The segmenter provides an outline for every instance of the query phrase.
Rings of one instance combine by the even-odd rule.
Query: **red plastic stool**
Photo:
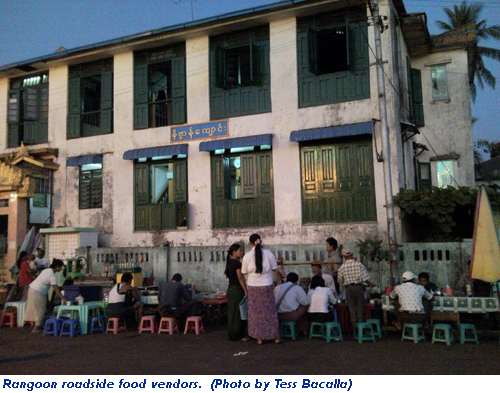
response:
[[[169,317],[162,317],[160,321],[158,332],[158,334],[162,333],[163,332],[167,332],[171,334],[171,335],[175,333],[173,332],[178,332],[178,324],[175,318]]]
[[[148,331],[152,333],[155,333],[156,327],[156,319],[154,315],[150,316],[142,316],[139,329],[139,333],[141,333],[144,331]]]
[[[121,331],[125,331],[127,330],[125,320],[122,318],[109,318],[107,324],[106,333],[111,332],[115,334],[119,333]],[[122,323],[124,324],[120,325],[120,321],[124,322]]]
[[[5,325],[11,327],[11,328],[16,326],[17,314],[17,312],[5,312],[3,317],[2,324],[3,325]]]
[[[186,321],[185,329],[184,334],[185,334],[189,331],[195,331],[197,336],[201,332],[199,331],[204,332],[204,329],[202,319],[200,316],[194,316],[192,317],[188,317]]]

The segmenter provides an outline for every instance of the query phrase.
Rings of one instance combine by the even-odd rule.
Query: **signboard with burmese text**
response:
[[[229,136],[228,121],[227,119],[214,122],[186,125],[178,127],[174,126],[170,128],[170,139],[171,143],[180,142],[184,142],[192,140],[208,139],[212,139],[220,137],[225,137]]]

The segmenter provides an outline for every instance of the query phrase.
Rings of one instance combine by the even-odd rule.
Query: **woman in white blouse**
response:
[[[334,317],[329,307],[330,304],[335,304],[336,300],[331,290],[325,287],[325,282],[321,276],[314,276],[311,281],[310,289],[308,293],[309,307],[307,315],[310,322],[321,322],[319,323],[334,321]]]

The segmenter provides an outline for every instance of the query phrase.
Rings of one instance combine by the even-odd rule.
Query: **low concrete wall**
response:
[[[210,246],[204,247],[148,247],[126,248],[99,248],[89,250],[92,275],[102,275],[103,269],[112,257],[115,263],[132,262],[138,262],[142,267],[144,277],[150,277],[154,275],[157,283],[161,283],[170,278],[176,273],[182,274],[184,283],[191,279],[196,283],[196,288],[205,293],[210,293],[227,288],[227,279],[224,274],[228,247]],[[460,243],[406,243],[401,246],[402,256],[399,269],[401,273],[407,270],[411,270],[416,274],[425,271],[431,275],[431,281],[442,287],[447,285],[456,286],[461,274],[465,271],[467,262],[470,258],[472,242],[468,240]],[[283,256],[286,272],[295,272],[301,277],[311,277],[310,262],[315,259],[326,260],[327,254],[323,244],[316,245],[266,245],[278,258]],[[388,263],[382,262],[380,265],[365,263],[373,282],[384,288],[390,281],[390,271]],[[359,259],[359,253],[354,243],[343,245],[350,248]],[[81,249],[78,255],[82,255],[87,250]]]

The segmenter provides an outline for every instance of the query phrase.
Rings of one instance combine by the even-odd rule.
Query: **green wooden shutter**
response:
[[[187,160],[176,160],[173,164],[174,200],[176,202],[187,202]]]
[[[250,80],[253,85],[258,85],[261,81],[262,76],[261,63],[261,47],[251,42],[250,47],[250,63],[251,69],[250,76]]]
[[[30,120],[34,121],[38,120],[39,116],[40,93],[38,85],[33,87],[26,87],[24,90],[24,120]]]
[[[136,65],[134,69],[134,129],[145,129],[149,127],[149,122],[148,101],[149,97],[148,72],[148,64],[142,64],[140,65]]]
[[[313,74],[317,75],[319,74],[317,54],[317,33],[314,29],[309,28],[307,32],[307,47],[309,72],[313,73]]]
[[[240,157],[241,166],[240,170],[241,176],[241,180],[242,198],[255,198],[257,195],[257,158],[255,154],[245,154]]]
[[[113,71],[106,71],[101,74],[101,110],[109,109],[113,108]]]
[[[224,157],[220,155],[213,155],[211,158],[211,168],[212,176],[211,174],[212,192],[212,224],[214,228],[226,227],[227,223],[227,206],[225,182]]]
[[[353,182],[354,184],[353,174],[355,162],[352,157],[352,146],[348,144],[336,145],[336,163],[335,167],[337,175],[337,187],[338,193],[336,196],[336,208],[335,221],[353,221],[354,213]]]
[[[350,66],[351,62],[350,60],[351,58],[350,52],[351,48],[350,39],[350,29],[349,18],[346,18],[345,23],[346,43],[347,49],[346,47],[347,59],[347,65]]]
[[[19,126],[17,123],[13,124],[14,123],[9,123],[8,126],[8,134],[7,147],[11,148],[12,147],[18,147],[20,143],[19,140]]]
[[[134,185],[135,205],[150,204],[149,187],[149,164],[135,164],[134,169]]]
[[[81,135],[80,126],[81,128],[80,121],[80,115],[68,115],[67,122],[67,137],[68,139],[79,138]]]
[[[80,78],[73,78],[69,80],[68,105],[67,132],[67,139],[78,138],[81,136],[81,126],[80,119],[81,107],[80,84]]]
[[[101,169],[91,170],[92,177],[91,188],[91,199],[90,203],[92,208],[102,208],[102,178],[103,174]]]
[[[25,121],[24,124],[24,133],[23,142],[26,144],[34,144],[39,143],[39,123],[34,121]]]
[[[354,191],[355,211],[358,221],[372,221],[376,219],[375,186],[373,164],[373,149],[371,141],[357,143],[355,147],[356,149],[355,164],[358,170],[354,173],[355,179]]]
[[[19,90],[12,90],[14,91],[9,91],[8,112],[8,123],[19,123],[19,118],[20,114],[19,112],[21,95]]]
[[[425,124],[424,120],[423,99],[422,88],[421,75],[421,71],[417,69],[411,69],[411,79],[413,98],[413,106],[414,122],[417,127],[423,127]]]
[[[185,56],[179,56],[172,59],[172,94],[173,98],[186,97],[186,61]]]
[[[218,46],[215,49],[215,87],[222,89],[227,89],[226,60],[226,53],[225,49]]]
[[[169,203],[165,204],[161,204],[161,225],[162,229],[176,229],[177,225],[176,214],[176,204],[174,203]]]
[[[257,154],[257,163],[258,193],[257,191],[258,196],[271,197],[274,195],[273,181],[272,156],[272,151],[265,152],[261,152]]]
[[[187,122],[186,97],[181,97],[183,98],[176,98],[172,100],[172,122],[174,125],[179,124],[183,124]]]
[[[84,171],[80,169],[79,184],[79,209],[87,209],[91,207],[91,183],[92,179],[91,172],[93,171],[88,170]]]
[[[418,162],[418,189],[421,190],[429,189],[432,187],[431,170],[430,163],[424,163]]]
[[[105,110],[101,110],[101,117],[100,134],[109,134],[113,132],[113,111],[112,109],[109,109]]]

